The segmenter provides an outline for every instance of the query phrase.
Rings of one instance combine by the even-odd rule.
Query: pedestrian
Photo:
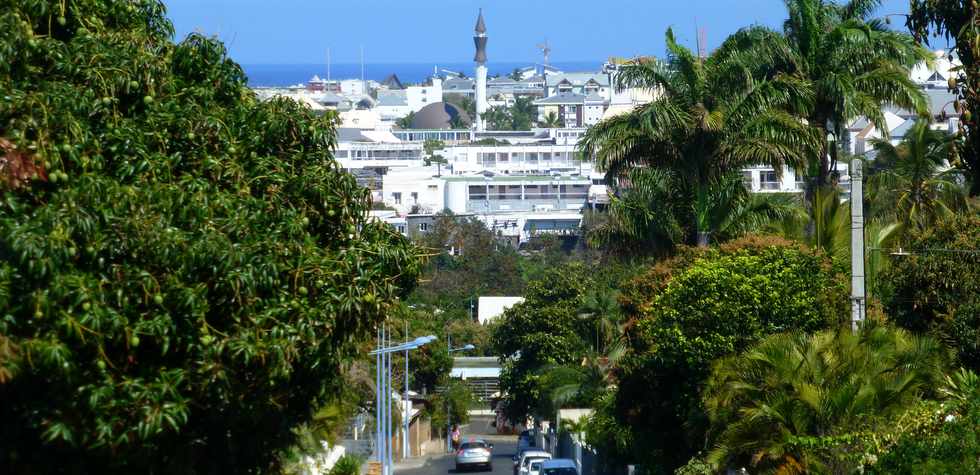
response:
[[[456,451],[458,450],[460,445],[461,435],[458,425],[454,424],[452,429],[451,436],[453,450]]]

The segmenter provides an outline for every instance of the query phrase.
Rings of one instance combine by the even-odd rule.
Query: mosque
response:
[[[475,73],[475,107],[476,117],[471,119],[468,114],[454,104],[442,101],[428,104],[415,113],[412,123],[412,129],[450,129],[455,124],[467,126],[475,125],[475,131],[482,132],[486,130],[486,113],[489,108],[487,100],[487,78],[488,72],[486,64],[487,60],[486,49],[488,37],[482,9],[480,9],[475,27],[474,34],[475,55],[473,60],[476,64]]]

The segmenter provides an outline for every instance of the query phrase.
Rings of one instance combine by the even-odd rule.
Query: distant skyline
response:
[[[540,62],[542,57],[535,45],[547,39],[552,49],[551,61],[600,61],[611,56],[664,55],[664,33],[671,25],[680,41],[693,49],[698,27],[705,29],[708,49],[716,48],[728,35],[745,26],[759,24],[779,29],[786,14],[783,0],[688,0],[679,2],[657,1],[603,0],[599,2],[568,0],[560,4],[536,0],[415,0],[411,1],[375,0],[334,1],[284,0],[172,0],[165,2],[179,39],[196,30],[221,38],[229,48],[232,58],[243,64],[324,64],[329,47],[332,63],[357,63],[361,46],[367,63],[413,63],[466,62],[473,59],[472,33],[479,7],[483,7],[489,35],[488,54],[490,61]],[[884,0],[878,14],[908,12],[908,0]],[[895,25],[903,24],[903,19],[896,18]]]

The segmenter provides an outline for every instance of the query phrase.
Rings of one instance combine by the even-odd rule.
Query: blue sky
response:
[[[471,61],[473,53],[472,34],[478,8],[483,7],[489,35],[488,54],[491,61],[540,61],[540,55],[534,45],[547,37],[552,49],[551,61],[602,60],[610,56],[663,55],[663,32],[671,25],[682,42],[693,46],[696,38],[696,24],[705,29],[709,47],[714,47],[738,28],[753,24],[778,27],[785,15],[783,0],[563,0],[316,0],[167,0],[167,6],[179,38],[195,30],[217,35],[228,44],[233,58],[243,64],[324,63],[328,47],[334,63],[357,62],[361,45],[364,49],[366,62],[395,62],[422,63]],[[907,13],[908,0],[884,0],[880,13]]]

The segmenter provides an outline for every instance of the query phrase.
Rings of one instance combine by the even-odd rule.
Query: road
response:
[[[490,426],[491,418],[487,417],[472,417],[470,424],[462,427],[462,434],[464,442],[471,437],[482,438],[493,444],[493,472],[472,472],[496,475],[513,475],[512,457],[516,449],[516,436],[510,435],[497,435],[495,429]],[[450,473],[456,473],[454,459],[450,453],[410,459],[395,465],[395,475],[434,475]]]

